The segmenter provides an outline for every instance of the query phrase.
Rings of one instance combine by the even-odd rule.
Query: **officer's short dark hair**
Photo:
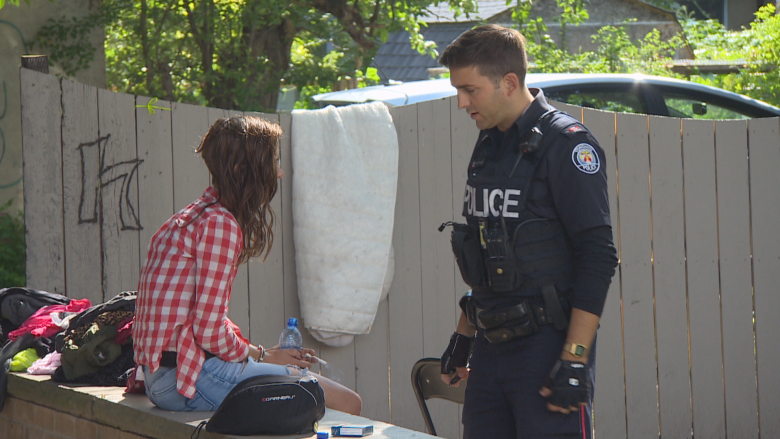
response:
[[[487,77],[497,86],[502,78],[508,73],[515,73],[520,81],[524,86],[527,69],[526,41],[524,36],[517,30],[491,24],[477,27],[467,31],[462,34],[446,48],[439,59],[439,63],[446,67],[453,69],[476,66],[480,74]]]

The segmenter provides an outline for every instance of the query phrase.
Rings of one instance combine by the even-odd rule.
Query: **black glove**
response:
[[[441,374],[452,374],[456,372],[456,367],[466,367],[474,338],[470,337],[454,332],[451,337],[448,347],[442,355],[441,360]]]
[[[545,387],[551,389],[552,395],[547,399],[550,404],[568,409],[569,406],[579,407],[581,403],[590,403],[591,384],[588,375],[588,366],[580,362],[574,362],[561,359],[556,363],[545,382]]]

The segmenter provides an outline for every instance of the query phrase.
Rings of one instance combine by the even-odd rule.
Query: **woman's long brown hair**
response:
[[[256,117],[238,116],[216,120],[196,150],[203,158],[212,176],[212,185],[219,191],[220,197],[219,201],[234,215],[242,231],[244,244],[238,263],[243,263],[253,257],[262,256],[265,261],[273,243],[273,225],[276,216],[269,204],[276,193],[278,184],[277,167],[279,163],[279,140],[283,132],[277,124],[265,121]]]

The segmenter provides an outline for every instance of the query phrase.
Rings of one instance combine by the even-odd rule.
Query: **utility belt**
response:
[[[163,351],[161,356],[160,365],[162,367],[173,368],[177,368],[177,352],[171,351]],[[208,351],[204,351],[206,360],[216,356]]]
[[[519,302],[513,305],[494,309],[482,309],[476,306],[467,294],[461,301],[461,305],[471,325],[478,328],[484,336],[490,343],[497,344],[504,343],[519,337],[526,337],[538,333],[541,326],[554,325],[556,329],[563,330],[567,329],[571,308],[568,298],[559,296],[552,285],[543,289],[543,295],[529,298],[519,298]]]

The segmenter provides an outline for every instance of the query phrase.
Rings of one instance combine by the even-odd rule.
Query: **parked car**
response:
[[[764,102],[718,88],[676,79],[638,74],[555,74],[529,73],[526,78],[527,86],[541,88],[549,99],[590,108],[612,111],[698,119],[743,119],[780,116],[780,109]],[[373,101],[381,101],[393,106],[406,105],[455,95],[456,91],[450,84],[448,78],[388,85],[372,86],[317,95],[312,98],[321,105],[343,105]]]

